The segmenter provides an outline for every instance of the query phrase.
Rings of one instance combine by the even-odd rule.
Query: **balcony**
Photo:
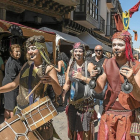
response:
[[[105,21],[99,14],[98,19],[99,23],[99,27],[94,29],[94,31],[98,32],[99,33],[105,33]]]
[[[98,23],[97,19],[95,19],[90,15],[85,13],[79,12],[74,12],[73,20],[79,24],[85,27],[92,28],[97,28],[98,27]]]
[[[115,8],[116,4],[116,0],[106,0],[107,6],[109,9],[114,8]]]
[[[65,6],[75,6],[79,4],[80,2],[80,0],[53,0],[53,1]]]
[[[116,27],[113,28],[111,25],[106,25],[106,35],[107,37],[111,37],[116,31]]]

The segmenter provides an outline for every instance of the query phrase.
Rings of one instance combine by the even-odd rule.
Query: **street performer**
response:
[[[130,140],[134,139],[134,137],[130,136],[130,131],[131,125],[135,120],[135,115],[134,110],[140,107],[140,63],[137,61],[133,59],[131,44],[131,40],[130,33],[127,31],[123,31],[115,33],[112,38],[112,48],[114,56],[113,58],[106,60],[105,61],[103,65],[104,71],[102,75],[100,75],[96,82],[96,86],[94,90],[98,93],[99,93],[103,90],[106,83],[107,82],[108,82],[108,86],[105,94],[104,101],[104,112],[101,118],[100,125],[98,133],[98,140]],[[132,86],[125,85],[127,80],[127,82]],[[132,92],[127,93],[128,89]],[[93,72],[94,74],[94,69]]]
[[[44,97],[44,84],[48,84],[52,85],[54,92],[58,95],[60,95],[62,91],[60,86],[58,82],[57,76],[55,68],[51,65],[48,65],[42,56],[40,50],[35,44],[36,42],[41,43],[42,48],[46,53],[43,55],[47,55],[46,45],[45,44],[45,40],[43,36],[34,36],[29,38],[28,38],[26,42],[27,54],[28,61],[25,63],[20,72],[13,82],[9,83],[6,85],[2,87],[0,87],[0,93],[3,93],[8,92],[14,89],[19,86],[19,94],[17,97],[17,101],[18,109],[16,113],[20,113],[20,111],[33,103],[39,99]],[[42,137],[46,140],[52,140],[53,138],[53,128],[51,123],[49,127],[49,129],[47,126],[43,126],[43,128],[39,129],[41,131],[39,131]],[[39,83],[39,82],[41,78],[41,83],[34,92],[29,98],[30,99],[25,99],[27,96],[35,86]],[[48,73],[48,74],[45,73],[49,72]]]
[[[85,60],[85,54],[86,54],[85,50],[85,46],[79,42],[78,42],[74,44],[72,52],[72,56],[73,60],[72,64],[70,64],[67,70],[67,76],[65,84],[63,87],[62,97],[65,98],[65,95],[67,91],[71,88],[70,93],[70,100],[68,106],[66,107],[66,111],[68,122],[68,137],[72,140],[93,140],[94,138],[94,121],[93,117],[94,107],[94,102],[92,98],[87,99],[83,96],[85,96],[85,88],[86,84],[89,84],[90,78],[90,73],[93,69],[94,65]]]

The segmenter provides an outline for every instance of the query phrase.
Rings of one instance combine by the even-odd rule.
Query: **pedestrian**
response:
[[[103,55],[103,47],[100,45],[96,45],[94,50],[95,56],[92,57],[89,61],[93,63],[94,65],[98,67],[98,66],[101,67],[102,67],[103,64],[105,59],[107,59],[107,57]],[[97,109],[95,110],[97,114],[98,121],[98,125],[103,111],[103,101],[105,93],[105,91],[107,86],[106,84],[104,91],[99,94],[95,92],[94,95],[94,100],[95,106]]]
[[[56,71],[52,65],[50,65],[45,61],[40,52],[40,48],[41,46],[41,51],[44,50],[44,54],[47,55],[46,53],[45,52],[46,49],[45,40],[43,36],[35,36],[28,38],[26,42],[27,54],[28,61],[25,63],[20,72],[13,82],[9,83],[2,87],[0,87],[0,93],[3,93],[8,92],[14,89],[19,85],[19,93],[17,97],[17,103],[18,109],[16,113],[20,113],[20,109],[21,110],[27,107],[38,100],[38,99],[43,97],[44,95],[44,84],[48,84],[52,85],[54,92],[58,95],[60,95],[62,91],[62,90],[58,82]],[[42,137],[46,140],[52,140],[53,138],[53,132],[52,125],[48,128],[46,124],[44,124],[41,128],[39,132]],[[29,100],[27,99],[26,101],[26,98],[28,94],[38,83],[40,80],[41,78],[41,83],[36,89],[34,92],[34,94],[30,96]],[[38,47],[34,44],[37,42],[40,44],[39,47]],[[50,71],[46,76],[45,74],[49,71]],[[46,59],[49,61],[47,58],[47,56],[46,55]]]
[[[103,65],[104,69],[104,73],[100,76],[99,77],[96,82],[96,86],[94,90],[98,93],[100,93],[104,88],[106,82],[107,80],[108,84],[104,99],[104,110],[103,114],[101,118],[100,125],[98,133],[98,140],[130,140],[134,139],[134,137],[130,135],[130,131],[131,125],[135,120],[134,110],[140,107],[140,63],[136,60],[134,60],[132,52],[131,43],[131,36],[129,32],[124,30],[121,32],[117,32],[113,35],[112,40],[112,49],[114,56],[113,58],[105,60]],[[127,79],[128,83],[132,84],[132,89],[130,86],[128,91],[125,87],[126,83],[125,82]]]
[[[85,88],[84,90],[85,84],[89,84],[90,79],[89,75],[94,66],[93,64],[86,61],[85,60],[85,49],[84,45],[79,42],[74,44],[73,49],[72,56],[73,54],[73,62],[68,67],[67,72],[67,76],[65,84],[63,87],[63,91],[62,96],[66,97],[65,96],[66,92],[71,88],[70,93],[70,100],[68,105],[66,108],[66,112],[68,120],[68,137],[72,140],[93,140],[93,131],[94,127],[93,114],[94,108],[93,110],[94,102],[93,104],[93,99],[89,100],[84,98],[84,96]]]
[[[86,60],[90,60],[90,59],[92,56],[92,51],[91,50],[87,50],[86,53]]]
[[[21,56],[21,49],[19,45],[20,44],[14,44],[10,46],[9,49],[10,56],[7,61],[5,67],[5,75],[3,79],[2,84],[3,86],[9,83],[14,81],[16,77],[19,73],[21,69],[22,66],[19,60],[19,59]],[[14,116],[13,109],[14,111],[14,109],[17,104],[16,100],[18,93],[19,88],[17,86],[17,88],[11,91],[7,92],[4,93],[4,109],[5,107],[4,116],[4,120],[6,121],[10,118]]]
[[[64,52],[60,52],[58,55],[57,59],[58,63],[58,68],[55,68],[58,73],[59,77],[58,75],[59,84],[63,87],[63,86],[65,82],[65,72],[66,72],[69,61],[69,59],[65,53]]]
[[[67,56],[64,52],[60,52],[59,54],[58,52],[57,62],[58,60],[58,68],[54,68],[56,69],[59,82],[60,85],[62,88],[65,83],[65,78],[67,67],[69,62],[69,58]],[[62,103],[58,104],[64,106],[65,105],[64,102],[64,98],[62,98]]]
[[[4,70],[5,68],[3,60],[1,55],[1,51],[0,53],[0,88],[2,86],[2,82],[4,75]],[[0,109],[2,106],[2,99],[3,99],[2,95],[0,95]]]

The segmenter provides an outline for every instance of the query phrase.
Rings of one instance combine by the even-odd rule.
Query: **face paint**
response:
[[[83,50],[81,49],[75,49],[74,51],[74,55],[75,59],[80,60],[83,58]]]
[[[39,53],[39,52],[36,46],[31,46],[27,48],[27,53],[28,53],[31,60],[35,59],[38,55]]]
[[[116,55],[123,54],[121,53],[125,52],[125,42],[123,40],[119,39],[113,39],[112,46],[113,53]]]
[[[134,61],[132,50],[131,45],[131,36],[129,32],[124,30],[120,31],[122,32],[116,32],[112,37],[112,41],[116,40],[114,39],[119,39],[124,41],[125,45],[125,53],[122,54],[126,56],[125,57],[130,63],[130,61]],[[117,54],[121,54],[119,53],[114,53]],[[112,47],[113,49],[113,45],[112,43]],[[113,50],[114,52],[114,49]]]

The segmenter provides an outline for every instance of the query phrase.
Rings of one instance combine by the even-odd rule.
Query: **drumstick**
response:
[[[33,89],[25,98],[27,100],[31,94],[35,91],[37,87],[41,84],[41,79],[38,83]],[[53,67],[44,75],[46,75],[55,67]]]

